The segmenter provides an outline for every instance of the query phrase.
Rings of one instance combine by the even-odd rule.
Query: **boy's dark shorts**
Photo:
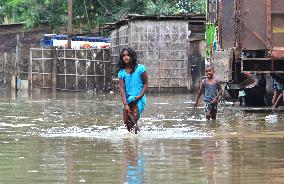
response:
[[[205,102],[205,105],[204,110],[206,113],[209,112],[217,112],[217,104],[209,103]]]

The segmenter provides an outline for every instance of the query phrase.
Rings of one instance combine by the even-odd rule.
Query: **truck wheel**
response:
[[[266,105],[266,106],[270,106],[272,105],[273,89],[273,78],[271,76],[267,75],[266,78],[266,93],[264,97]]]

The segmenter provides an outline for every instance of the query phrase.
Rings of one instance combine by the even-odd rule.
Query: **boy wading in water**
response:
[[[194,107],[197,107],[198,103],[198,101],[202,93],[204,93],[204,99],[205,105],[204,110],[206,114],[206,119],[208,120],[212,119],[214,120],[216,119],[217,109],[217,105],[219,98],[220,97],[222,93],[222,89],[220,81],[216,80],[214,76],[214,67],[209,65],[205,67],[205,73],[207,78],[201,81],[200,86],[200,87],[196,101],[194,105]]]
[[[145,93],[148,87],[148,78],[145,66],[141,65],[142,64],[137,64],[137,58],[135,50],[131,48],[124,48],[121,53],[119,61],[117,65],[118,69],[118,73],[120,92],[122,100],[124,106],[123,115],[124,124],[129,132],[135,129],[135,133],[140,131],[138,127],[137,122],[141,116],[141,115],[145,108],[146,102],[146,98]]]

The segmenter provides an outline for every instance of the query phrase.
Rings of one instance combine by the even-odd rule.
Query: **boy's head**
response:
[[[209,77],[209,79],[212,78],[214,75],[214,71],[215,73],[214,68],[212,65],[207,65],[205,68],[205,73],[208,79]]]

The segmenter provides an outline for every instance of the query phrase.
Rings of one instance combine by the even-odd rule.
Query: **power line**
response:
[[[112,14],[112,12],[107,9],[101,2],[100,0],[97,1],[100,3],[100,4],[104,9]]]

